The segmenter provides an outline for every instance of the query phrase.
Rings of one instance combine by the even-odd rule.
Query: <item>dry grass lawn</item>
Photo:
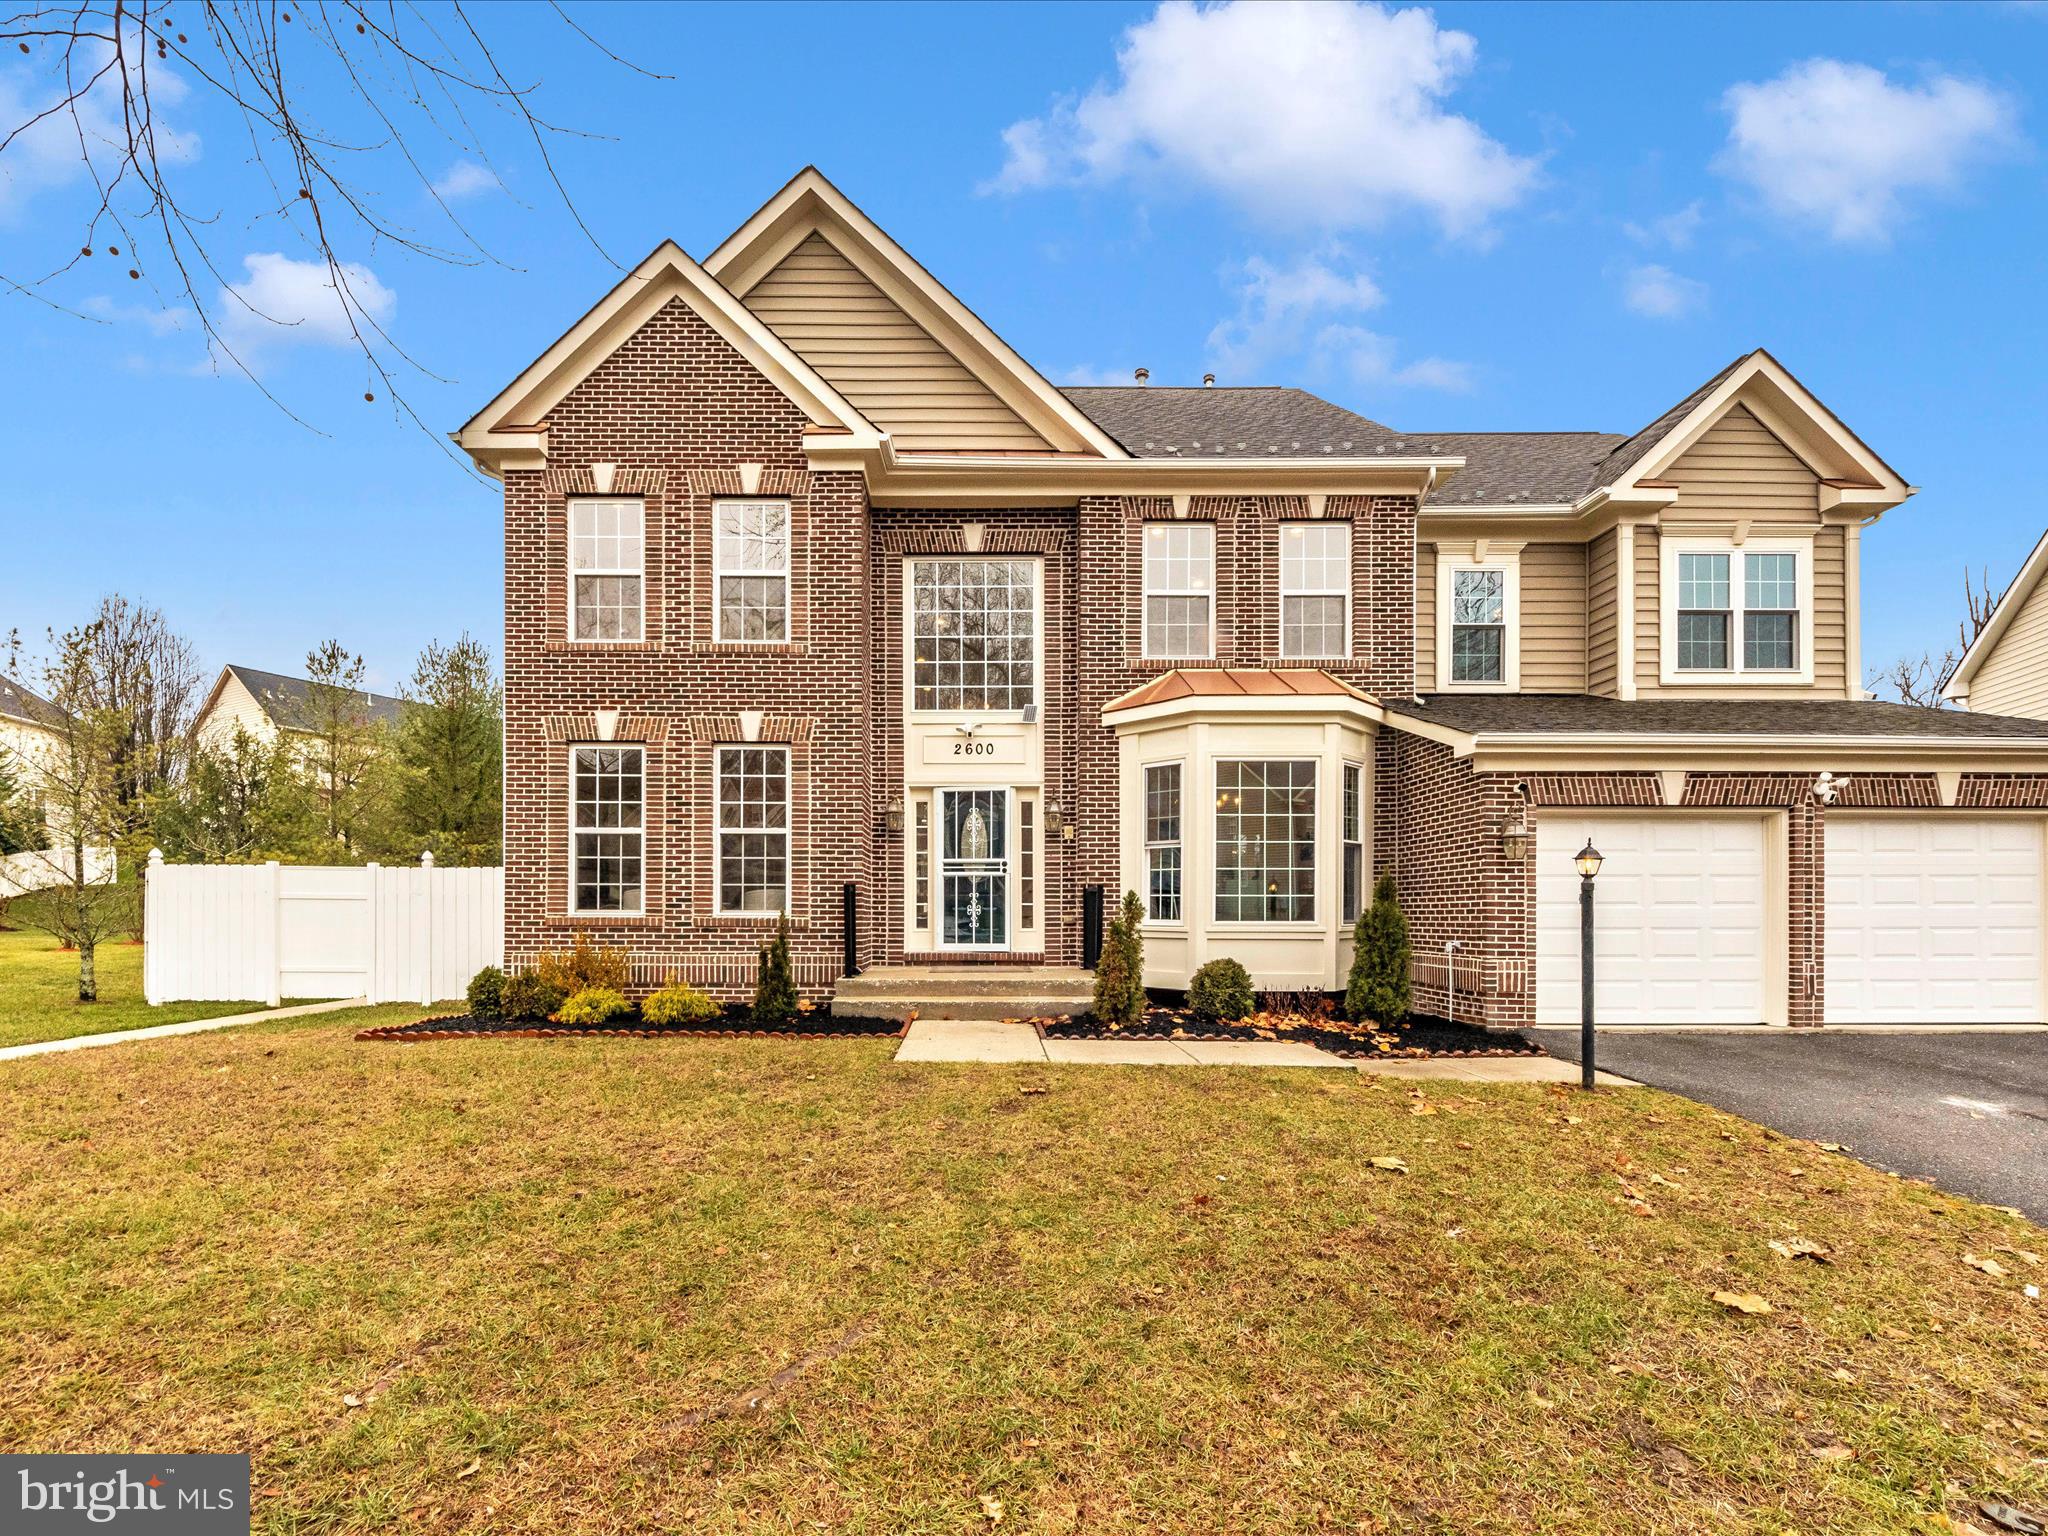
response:
[[[94,956],[99,1001],[90,1005],[77,1002],[78,954],[61,948],[49,935],[27,930],[0,931],[0,1047],[228,1015],[263,1008],[264,1002],[190,1002],[151,1007],[143,998],[143,947],[120,941],[99,946]]]
[[[1385,1084],[1346,1072],[891,1066],[888,1042],[352,1042],[350,1030],[400,1007],[0,1065],[0,1444],[10,1449],[253,1449],[259,1532],[737,1532],[1939,1532],[1976,1497],[2048,1501],[2048,1314],[2021,1290],[2048,1238],[2029,1224],[1665,1095]],[[1767,1244],[1799,1236],[1833,1249],[1832,1265],[1778,1257]],[[1712,1301],[1715,1290],[1761,1294],[1773,1310],[1745,1316]]]

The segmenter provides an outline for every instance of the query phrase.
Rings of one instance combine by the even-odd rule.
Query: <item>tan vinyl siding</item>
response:
[[[1837,698],[1848,695],[1847,658],[1846,541],[1842,526],[1824,527],[1815,539],[1813,558],[1813,590],[1814,612],[1811,620],[1815,691]]]
[[[2048,600],[2039,584],[2027,596],[1971,679],[1967,703],[1972,711],[2048,720]]]
[[[966,450],[1047,451],[1045,441],[821,235],[813,233],[745,295],[745,304],[866,416],[908,450],[962,451]]]
[[[193,724],[193,739],[211,748],[224,749],[231,745],[238,727],[256,741],[267,743],[276,737],[277,727],[264,707],[235,673],[229,673],[211,709]]]
[[[1637,694],[1658,692],[1661,636],[1659,603],[1660,557],[1658,530],[1649,524],[1634,529],[1634,644]]]
[[[1520,690],[1526,692],[1581,692],[1587,687],[1587,550],[1579,544],[1529,544],[1521,551],[1519,593]]]
[[[1611,530],[1593,539],[1587,547],[1587,689],[1593,693],[1612,696],[1618,691],[1618,619],[1616,601],[1618,578],[1617,550],[1619,542],[1617,534]]]
[[[1436,553],[1434,545],[1417,543],[1415,594],[1416,629],[1415,651],[1418,692],[1430,692],[1436,688]]]
[[[1818,515],[1818,476],[1742,405],[1732,406],[1672,467],[1664,477],[1680,486],[1676,511],[1680,516],[1721,515],[1776,520],[1815,520]]]

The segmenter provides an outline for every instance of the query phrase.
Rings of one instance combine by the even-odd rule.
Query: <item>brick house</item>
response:
[[[659,248],[460,431],[457,441],[505,488],[508,961],[585,934],[629,948],[640,987],[675,973],[732,993],[750,984],[755,949],[786,907],[805,990],[822,995],[852,966],[1080,963],[1091,888],[1144,895],[1149,982],[1176,987],[1207,957],[1235,955],[1269,988],[1340,985],[1353,918],[1377,871],[1393,870],[1412,925],[1419,1008],[1502,1024],[1577,1019],[1577,848],[1597,842],[1603,1019],[1764,1023],[2043,1018],[2048,726],[1986,714],[1920,711],[1865,699],[1857,679],[1860,538],[1913,489],[1766,352],[1745,355],[1635,434],[1402,432],[1288,388],[1055,388],[817,172],[806,169],[699,265],[672,243]]]

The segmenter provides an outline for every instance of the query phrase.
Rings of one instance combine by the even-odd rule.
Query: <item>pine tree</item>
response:
[[[1410,961],[1411,949],[1405,917],[1399,905],[1393,873],[1383,872],[1375,885],[1371,904],[1358,918],[1354,933],[1354,955],[1344,999],[1347,1018],[1384,1025],[1396,1024],[1407,1016],[1411,1005]]]
[[[429,849],[440,867],[494,865],[501,861],[503,700],[486,648],[466,635],[449,647],[430,642],[420,656],[406,696],[409,704],[396,735],[402,782],[398,792],[401,835],[412,853]]]
[[[1094,1007],[1097,1022],[1109,1028],[1132,1028],[1142,1021],[1146,1005],[1143,978],[1142,902],[1134,892],[1127,892],[1117,916],[1112,922],[1096,972]]]
[[[798,1012],[798,992],[794,981],[790,949],[788,916],[785,911],[779,918],[775,937],[760,949],[755,993],[751,1020],[756,1026],[773,1027],[789,1022]]]

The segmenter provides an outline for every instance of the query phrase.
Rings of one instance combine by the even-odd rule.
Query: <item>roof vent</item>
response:
[[[1212,372],[1206,372],[1202,378],[1203,387],[1208,388],[1213,388],[1216,383],[1216,374]]]
[[[1137,385],[1142,386],[1146,385],[1149,379],[1149,368],[1139,367],[1134,370],[1134,377]]]

